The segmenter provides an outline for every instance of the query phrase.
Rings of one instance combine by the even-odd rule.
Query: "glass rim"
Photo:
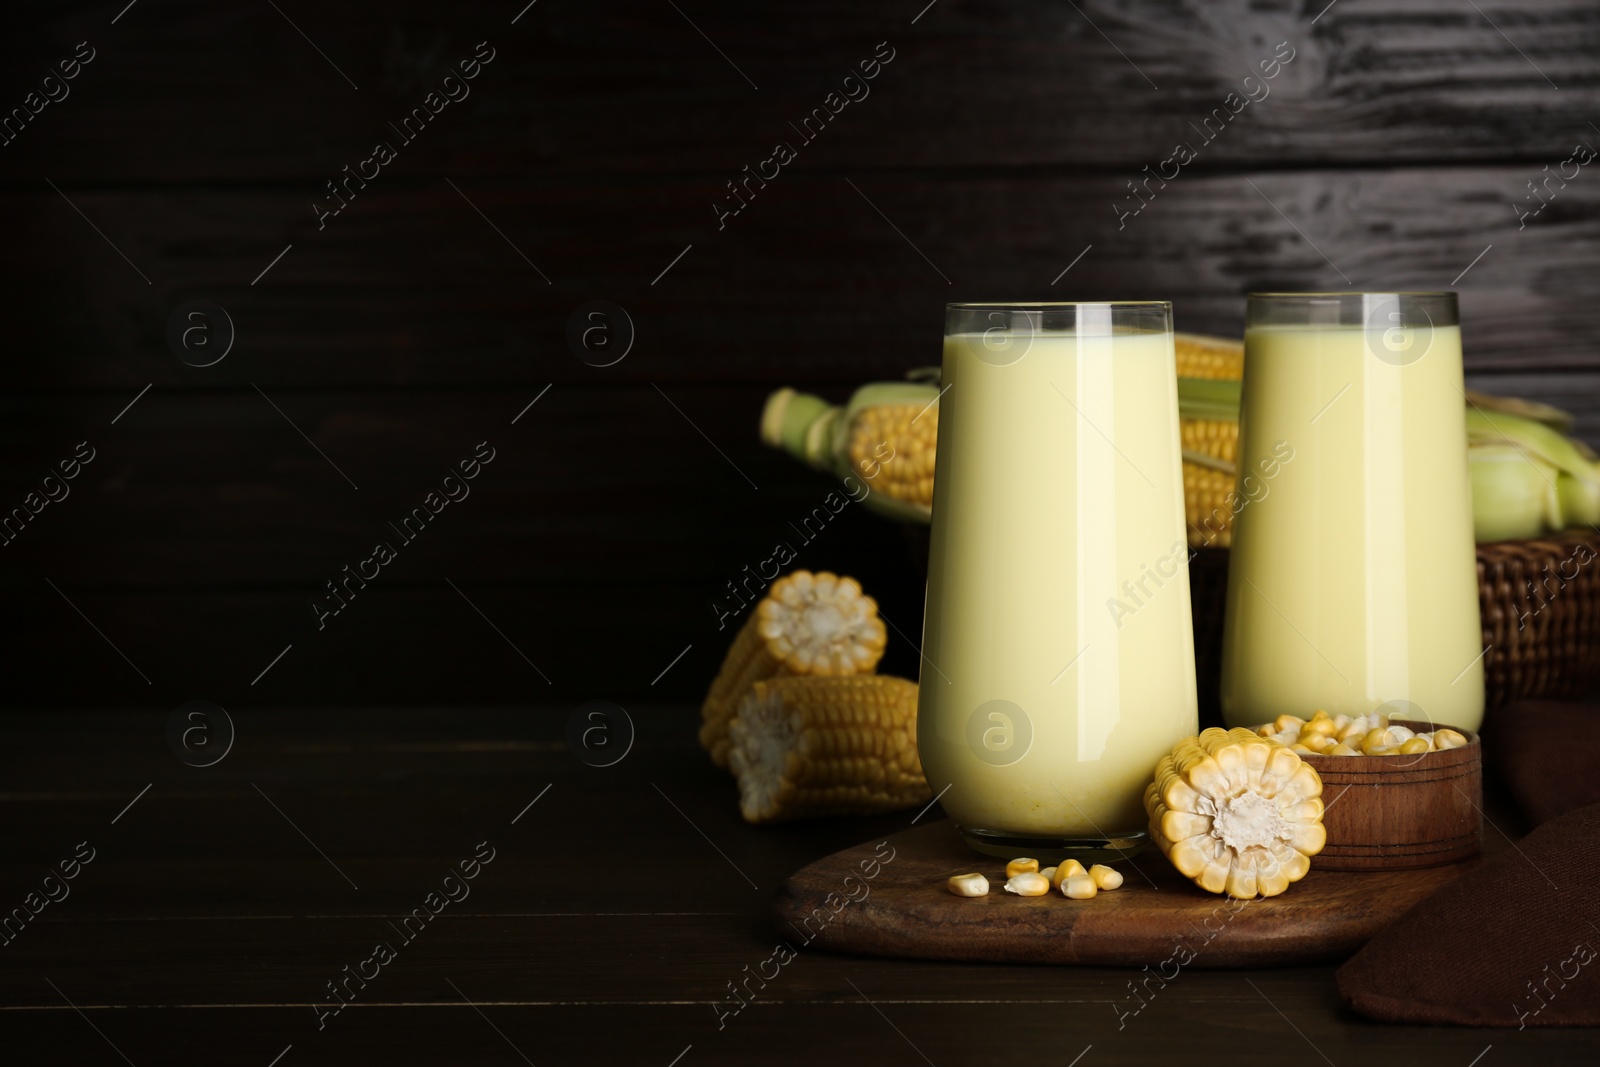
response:
[[[1246,294],[1247,299],[1305,299],[1309,298],[1348,299],[1380,296],[1423,298],[1458,297],[1458,292],[1454,290],[1383,290],[1371,291],[1346,290],[1342,291],[1251,291]]]
[[[1023,310],[1048,308],[1085,307],[1134,308],[1171,307],[1173,302],[1165,300],[1132,300],[1130,301],[1013,301],[950,302],[946,304],[946,309],[1019,309]]]

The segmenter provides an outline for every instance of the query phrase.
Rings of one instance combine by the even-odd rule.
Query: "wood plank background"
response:
[[[953,299],[1172,298],[1181,329],[1237,334],[1247,290],[1262,288],[1458,288],[1472,385],[1566,405],[1587,440],[1600,440],[1600,171],[1584,165],[1533,218],[1530,188],[1585,143],[1600,149],[1600,4],[1560,0],[1488,5],[1445,0],[1021,2],[800,3],[510,2],[217,5],[146,0],[133,6],[63,3],[19,17],[0,42],[2,116],[86,40],[95,57],[0,150],[1,281],[10,344],[0,399],[0,508],[12,508],[85,439],[96,460],[0,554],[0,588],[17,621],[0,657],[10,700],[29,705],[251,705],[696,698],[724,649],[711,602],[828,492],[828,482],[758,445],[754,424],[768,390],[790,384],[842,399],[854,384],[937,362],[942,304]],[[914,675],[922,581],[898,529],[852,508],[798,554],[800,564],[857,573],[899,630],[886,667]],[[463,499],[321,631],[310,603],[481,440],[498,451]],[[578,305],[598,297],[626,308],[638,334],[627,359],[597,369],[568,349],[566,324]],[[215,367],[188,367],[166,345],[169,317],[194,298],[222,305],[237,330],[233,350]],[[410,145],[390,130],[483,40],[495,57]],[[398,157],[320,229],[312,205],[381,138],[398,144]],[[1209,144],[1193,129],[1286,40],[1295,57]],[[811,143],[792,131],[862,61],[889,48],[894,56]],[[711,206],[782,140],[798,155],[720,230]],[[1119,227],[1129,183],[1182,140],[1200,154]]]

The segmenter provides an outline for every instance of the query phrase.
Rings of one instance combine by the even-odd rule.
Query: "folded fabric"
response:
[[[1600,802],[1600,732],[1594,728],[1600,723],[1600,706],[1546,701],[1526,701],[1493,713],[1484,731],[1484,749],[1491,767],[1505,783],[1534,827],[1567,811]]]
[[[1391,1022],[1507,1027],[1600,1026],[1600,804],[1591,804],[1545,822],[1522,840],[1408,911],[1341,967],[1336,976],[1341,999],[1360,1014]],[[1600,768],[1590,763],[1582,775],[1547,771],[1552,781],[1570,787],[1583,778],[1600,778]]]

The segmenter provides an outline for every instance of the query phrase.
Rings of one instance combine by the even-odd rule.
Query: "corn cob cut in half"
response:
[[[886,631],[873,598],[864,595],[854,578],[797,570],[774,582],[740,630],[703,704],[700,740],[718,766],[728,767],[728,724],[737,711],[739,701],[755,682],[782,675],[845,675],[871,673],[886,648]]]
[[[1315,770],[1292,751],[1245,728],[1212,728],[1183,741],[1157,763],[1155,779],[1146,789],[1144,798],[1152,839],[1180,872],[1208,891],[1242,899],[1277,896],[1310,870],[1310,859],[1324,847],[1322,783]]]
[[[888,812],[927,803],[932,795],[921,768],[916,742],[917,685],[904,679],[877,675],[841,677],[785,677],[756,683],[744,698],[730,727],[730,762],[739,784],[742,814],[748,822],[759,823],[815,816]]]

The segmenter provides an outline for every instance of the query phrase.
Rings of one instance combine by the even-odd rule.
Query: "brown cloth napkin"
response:
[[[1484,752],[1491,769],[1502,779],[1534,827],[1574,808],[1600,803],[1600,705],[1528,700],[1495,714],[1485,729]]]
[[[1499,713],[1485,731],[1485,754],[1537,830],[1401,916],[1338,970],[1336,977],[1341,998],[1356,1011],[1381,1021],[1523,1028],[1530,1026],[1600,1026],[1600,734],[1600,706],[1528,701]]]

